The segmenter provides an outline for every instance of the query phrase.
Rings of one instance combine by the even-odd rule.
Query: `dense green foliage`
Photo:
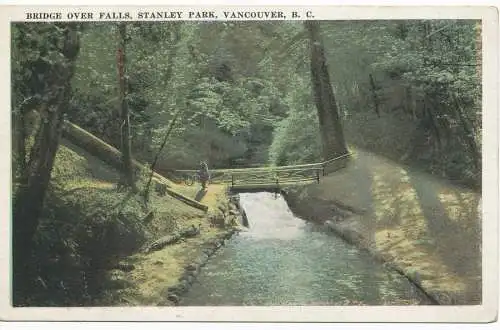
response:
[[[167,125],[177,111],[181,117],[160,157],[159,168],[192,168],[201,160],[207,160],[211,167],[239,166],[268,163],[297,163],[319,159],[320,142],[308,64],[308,43],[301,23],[165,23],[130,23],[128,29],[128,101],[131,113],[133,155],[141,160],[150,162],[161,144]],[[401,160],[416,161],[429,170],[447,176],[477,180],[480,172],[481,98],[476,21],[363,21],[325,22],[322,26],[325,49],[333,87],[341,113],[348,142]],[[104,23],[90,23],[84,26],[81,50],[73,83],[73,96],[69,119],[119,148],[120,144],[117,63],[117,25]],[[14,102],[20,103],[19,93],[30,84],[14,65]],[[13,49],[13,56],[22,56],[25,51],[21,43]]]
[[[331,23],[325,26],[325,38],[327,47],[332,50],[331,57],[337,63],[346,63],[346,65],[332,65],[331,69],[340,105],[343,110],[346,134],[349,142],[396,159],[416,163],[437,174],[461,181],[478,184],[480,180],[481,166],[480,162],[481,144],[481,104],[480,51],[478,41],[479,32],[475,21],[445,21],[355,22]],[[377,115],[373,93],[377,96],[379,116]],[[375,88],[371,87],[369,75],[373,77]]]
[[[129,28],[128,54],[130,83],[128,99],[132,115],[133,144],[136,157],[149,161],[160,145],[169,121],[177,111],[181,111],[181,120],[172,139],[161,158],[160,167],[193,167],[202,159],[207,159],[213,166],[230,166],[235,159],[247,157],[255,140],[259,141],[263,136],[255,136],[255,130],[270,132],[275,118],[274,112],[280,105],[276,89],[272,83],[257,74],[247,74],[250,64],[235,56],[247,56],[247,54],[234,54],[239,46],[224,41],[225,37],[229,39],[235,36],[228,33],[233,27],[224,25],[163,23],[159,24],[138,24]],[[116,133],[119,126],[116,119],[117,103],[115,45],[107,41],[114,36],[114,26],[97,24],[89,27],[83,37],[82,51],[75,80],[75,95],[71,119],[85,128],[119,147]],[[199,34],[218,34],[219,47],[208,47]],[[265,162],[264,155],[255,161]],[[265,142],[269,144],[269,136]]]
[[[285,99],[285,103],[290,109],[288,116],[278,123],[274,132],[274,138],[269,151],[269,159],[271,163],[279,165],[307,163],[316,162],[320,157],[321,143],[318,128],[317,114],[312,103],[312,96],[310,92],[310,85],[309,80],[297,79],[297,82],[290,87],[296,92],[289,93]]]
[[[140,24],[130,29],[130,100],[136,157],[149,160],[157,150],[169,120],[178,109],[183,117],[162,156],[159,168],[194,167],[200,159],[207,159],[211,166],[221,167],[267,163],[298,163],[320,159],[320,142],[307,62],[308,47],[302,26],[297,23],[272,24],[236,23],[197,24],[187,23]],[[458,179],[465,178],[477,181],[480,170],[480,86],[476,45],[476,23],[468,21],[404,21],[346,22],[323,23],[323,35],[332,83],[340,107],[348,142],[399,159],[419,162],[431,171]],[[96,24],[87,28],[84,36],[78,72],[75,78],[74,121],[116,145],[116,70],[115,45],[108,41],[113,38],[113,25]]]

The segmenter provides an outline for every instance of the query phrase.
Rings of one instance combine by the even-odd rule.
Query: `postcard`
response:
[[[492,322],[498,313],[498,10],[485,6],[196,6],[3,6],[1,13],[1,63],[3,103],[1,141],[4,154],[2,166],[1,287],[0,313],[2,320],[72,321],[363,322]]]

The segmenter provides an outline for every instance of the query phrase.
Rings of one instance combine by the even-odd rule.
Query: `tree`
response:
[[[119,33],[118,64],[118,68],[120,88],[119,96],[121,108],[121,114],[120,118],[121,124],[121,147],[123,167],[121,183],[130,187],[135,191],[137,191],[137,187],[136,187],[132,162],[131,140],[130,133],[130,120],[127,96],[127,84],[126,55],[127,33],[127,23],[120,23],[118,29]]]
[[[312,84],[315,97],[315,102],[317,110],[323,147],[323,158],[327,160],[347,153],[347,149],[343,133],[342,127],[334,94],[332,89],[323,46],[320,35],[319,21],[307,21],[304,23],[308,32],[311,50],[311,55],[310,59]]]
[[[56,24],[25,25],[20,28],[28,30],[26,35],[33,41],[26,45],[31,52],[31,56],[21,61],[20,67],[23,72],[34,79],[33,96],[40,99],[38,111],[41,118],[34,145],[32,146],[28,163],[26,167],[26,178],[15,193],[13,207],[13,251],[14,289],[22,292],[29,289],[29,280],[31,275],[30,258],[33,247],[33,237],[37,229],[38,221],[42,211],[45,195],[50,179],[52,169],[62,130],[64,113],[68,107],[71,91],[70,81],[74,71],[76,58],[79,51],[79,40],[77,26],[73,24],[60,23]]]
[[[177,120],[178,116],[180,112],[178,110],[174,115],[169,124],[167,128],[167,131],[165,135],[161,145],[155,156],[155,157],[150,167],[150,172],[149,176],[148,181],[144,189],[144,201],[146,205],[149,201],[149,199],[150,187],[154,173],[157,162],[158,162],[159,156],[165,147],[168,140]]]

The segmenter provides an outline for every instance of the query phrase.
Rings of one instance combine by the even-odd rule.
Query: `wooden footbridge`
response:
[[[210,169],[211,183],[220,183],[228,185],[234,191],[277,191],[286,186],[320,182],[321,177],[344,167],[351,155],[349,153],[324,162],[311,164],[271,167],[261,167],[234,169]],[[63,141],[69,148],[79,148],[78,152],[85,151],[116,169],[121,169],[122,163],[121,152],[82,128],[66,120],[64,120]],[[153,176],[154,180],[165,185],[165,192],[183,202],[204,211],[208,211],[208,206],[201,203],[196,200],[183,195],[167,185],[167,179],[156,171]],[[192,178],[197,174],[197,170],[165,170],[169,176],[182,177],[188,176]],[[138,170],[150,170],[139,162],[133,159],[133,167]]]
[[[261,167],[230,169],[214,169],[210,170],[211,178],[209,182],[228,185],[231,190],[235,192],[254,191],[279,191],[285,187],[303,184],[319,183],[322,177],[333,172],[345,167],[351,154],[349,153],[324,162],[308,164],[270,167]],[[176,176],[187,177],[196,177],[198,170],[175,170]]]

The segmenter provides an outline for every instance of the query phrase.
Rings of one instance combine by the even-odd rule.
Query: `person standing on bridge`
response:
[[[202,185],[202,189],[205,190],[208,182],[210,178],[210,176],[207,163],[205,161],[201,161],[203,162],[200,162],[200,168],[198,172],[199,177]]]

